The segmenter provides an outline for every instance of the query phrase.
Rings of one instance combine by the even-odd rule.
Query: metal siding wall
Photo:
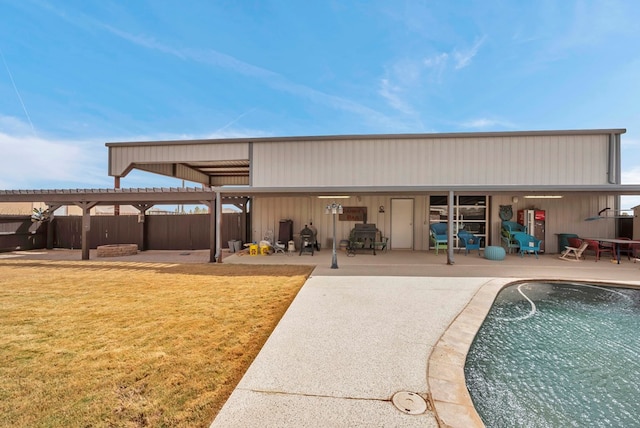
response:
[[[269,231],[273,234],[274,239],[278,241],[279,225],[280,220],[288,219],[293,220],[293,230],[294,236],[298,235],[300,231],[309,220],[310,206],[310,197],[305,197],[301,198],[297,197],[254,197],[251,211],[252,225],[252,234],[251,241],[258,242],[263,239]],[[317,224],[318,230],[321,225]]]
[[[557,233],[572,233],[586,237],[613,237],[615,233],[615,219],[605,219],[593,221],[586,221],[584,219],[597,215],[598,211],[606,207],[613,207],[615,197],[583,195],[574,195],[566,196],[561,199],[525,199],[521,196],[518,197],[518,203],[512,203],[512,196],[492,196],[490,220],[491,232],[491,245],[501,245],[499,209],[499,205],[512,205],[514,216],[511,221],[517,221],[517,211],[521,209],[540,209],[546,211],[545,231],[546,239],[545,248],[548,253],[557,253]]]
[[[333,226],[333,216],[325,214],[325,207],[333,201],[329,199],[320,199],[316,197],[255,197],[254,202],[252,216],[253,223],[252,240],[257,242],[262,239],[267,231],[273,230],[277,241],[280,219],[292,219],[293,223],[294,241],[299,237],[299,233],[307,223],[312,222],[318,230],[318,239],[323,250],[332,248]],[[391,220],[391,195],[373,195],[371,196],[353,196],[348,199],[339,199],[335,201],[346,207],[367,207],[367,222],[375,224],[383,236],[389,237]],[[423,250],[425,246],[428,227],[425,215],[425,196],[401,196],[414,199],[414,250]],[[336,218],[336,242],[347,238],[357,222],[349,221],[341,221]],[[379,213],[379,206],[384,206],[385,212]]]
[[[161,163],[165,162],[169,163],[208,160],[229,160],[248,159],[249,143],[234,143],[188,144],[182,144],[168,145],[160,143],[156,145],[109,147],[111,164],[109,168],[110,174],[116,175],[120,175],[133,163]]]
[[[606,184],[608,137],[604,136],[563,136],[516,136],[485,138],[444,138],[404,140],[345,140],[304,142],[268,142],[254,145],[253,179],[255,187],[300,186],[393,186],[467,184],[491,185],[508,184],[539,185],[560,184],[576,185],[585,184]]]

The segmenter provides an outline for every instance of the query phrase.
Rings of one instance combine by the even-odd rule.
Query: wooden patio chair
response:
[[[563,260],[573,261],[581,261],[582,253],[588,248],[589,242],[583,241],[578,247],[566,246],[564,250],[559,258]]]

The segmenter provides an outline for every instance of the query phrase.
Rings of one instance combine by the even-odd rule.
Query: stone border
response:
[[[488,313],[499,291],[506,286],[520,281],[512,278],[492,279],[481,286],[472,299],[451,324],[435,345],[429,358],[427,378],[431,395],[432,407],[439,426],[455,428],[485,428],[484,424],[477,413],[466,386],[464,368],[468,351],[477,333]]]
[[[123,256],[134,255],[138,253],[138,248],[137,244],[112,244],[108,245],[97,246],[97,257],[116,257]]]
[[[431,394],[430,399],[434,415],[440,427],[455,428],[486,428],[477,412],[467,388],[464,370],[467,354],[478,331],[482,325],[493,304],[498,293],[505,287],[528,281],[537,281],[566,282],[567,280],[536,278],[497,278],[489,281],[481,286],[472,299],[454,320],[440,338],[434,347],[428,362],[427,380]],[[640,290],[640,283],[633,281],[607,281],[588,279],[575,279],[579,282],[597,284],[601,286],[635,288]]]

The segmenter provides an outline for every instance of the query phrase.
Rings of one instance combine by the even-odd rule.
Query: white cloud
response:
[[[480,48],[486,39],[486,35],[481,38],[476,40],[472,46],[468,49],[464,50],[454,50],[453,55],[454,60],[455,58],[455,64],[454,68],[457,70],[464,68],[470,65],[472,60],[478,53]]]
[[[465,122],[459,124],[460,127],[467,128],[484,129],[492,127],[509,128],[515,128],[514,124],[510,123],[510,122],[498,119],[482,118],[478,118],[476,119],[472,119]]]
[[[392,126],[397,125],[394,121],[383,114],[367,106],[341,96],[331,95],[292,81],[282,74],[245,62],[230,55],[211,49],[201,49],[178,47],[164,43],[151,36],[143,34],[133,34],[105,23],[81,12],[64,10],[56,6],[44,5],[51,11],[71,24],[89,31],[101,29],[136,46],[170,55],[185,61],[190,61],[209,66],[227,69],[235,72],[261,81],[270,87],[311,101],[337,110],[350,112],[374,123],[383,123]]]
[[[432,77],[431,81],[441,82],[449,60],[449,54],[444,52],[422,60],[425,67],[430,70],[430,76]]]
[[[99,23],[101,27],[113,34],[138,46],[157,51],[186,60],[210,66],[228,69],[246,76],[255,78],[260,80],[272,88],[339,110],[346,111],[356,114],[375,122],[390,123],[393,121],[381,113],[371,108],[341,96],[331,95],[292,81],[282,74],[242,61],[230,55],[211,49],[197,49],[189,48],[179,49],[160,42],[151,37],[134,35],[107,25]]]
[[[37,188],[84,187],[98,185],[103,186],[110,181],[107,174],[106,150],[99,150],[95,147],[104,147],[103,143],[96,142],[92,145],[93,149],[87,148],[87,141],[53,140],[29,135],[11,134],[0,131],[0,138],[3,148],[3,155],[0,159],[0,169],[2,173],[0,180],[0,189]]]
[[[426,81],[440,84],[449,69],[459,70],[470,65],[473,59],[478,53],[487,37],[483,36],[475,41],[469,49],[454,49],[450,52],[440,52],[420,60],[410,59],[401,59],[387,69],[384,77],[380,79],[380,83],[378,93],[387,100],[391,107],[406,114],[415,114],[415,110],[411,106],[410,100],[419,90]]]
[[[378,92],[381,96],[387,100],[391,107],[404,113],[411,114],[413,112],[408,103],[403,100],[402,95],[403,90],[400,86],[391,84],[391,82],[387,79],[380,79],[380,87]]]
[[[263,131],[255,130],[229,129],[227,125],[207,135],[181,134],[165,134],[129,136],[123,138],[115,136],[93,141],[42,137],[33,135],[31,127],[26,123],[15,117],[0,115],[0,145],[3,155],[0,159],[0,189],[6,190],[29,189],[109,188],[114,186],[114,178],[108,175],[108,150],[105,146],[105,142],[152,141],[256,137],[267,136]],[[135,170],[121,180],[121,187],[180,187],[180,180],[151,173]],[[242,115],[227,124],[234,124]]]

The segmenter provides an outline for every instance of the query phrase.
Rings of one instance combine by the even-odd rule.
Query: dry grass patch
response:
[[[311,272],[310,266],[267,266],[106,262],[15,261],[0,261],[0,426],[25,427],[116,426],[120,427],[163,426],[205,427],[209,425]]]

